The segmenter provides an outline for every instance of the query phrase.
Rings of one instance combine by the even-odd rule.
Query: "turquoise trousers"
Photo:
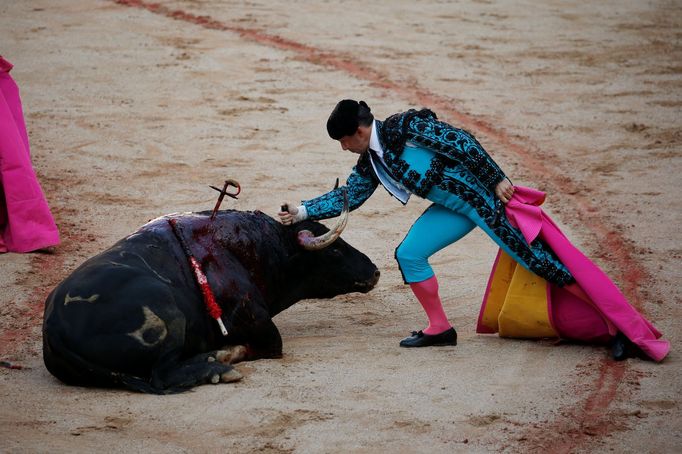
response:
[[[400,245],[396,248],[395,256],[406,283],[412,283],[424,281],[435,275],[428,261],[429,257],[445,247],[459,240],[477,226],[484,230],[492,240],[525,268],[529,268],[487,225],[474,209],[460,198],[434,185],[426,197],[433,203],[415,222]],[[429,167],[433,152],[427,149],[407,146],[401,157],[413,168],[423,175]],[[447,167],[444,171],[444,178],[458,178],[459,169]],[[489,195],[487,202],[493,204],[495,195]]]

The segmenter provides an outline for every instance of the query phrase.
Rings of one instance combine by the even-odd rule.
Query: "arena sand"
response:
[[[682,71],[682,13],[675,2],[609,1],[587,6],[582,2],[473,1],[457,4],[427,0],[421,2],[175,1],[156,5],[133,1],[38,0],[0,4],[0,53],[16,65],[12,74],[21,87],[35,166],[62,233],[63,243],[54,254],[0,255],[0,358],[25,368],[0,370],[0,450],[12,452],[417,452],[673,452],[682,445],[680,399],[680,211]],[[412,107],[430,106],[445,120],[472,130],[517,184],[536,186],[549,193],[546,207],[576,243],[601,265],[672,343],[672,353],[661,365],[636,359],[614,364],[603,347],[502,339],[474,334],[475,319],[496,247],[478,230],[433,258],[446,309],[460,334],[460,346],[415,351],[399,349],[396,342],[425,323],[420,308],[400,279],[392,251],[427,204],[415,198],[404,208],[381,190],[353,214],[343,237],[371,257],[384,274],[374,292],[300,303],[275,318],[284,339],[284,358],[239,364],[245,378],[237,384],[200,387],[186,394],[162,397],[63,386],[42,365],[40,328],[44,299],[52,288],[80,263],[159,214],[212,208],[215,194],[206,186],[236,177],[244,187],[241,198],[224,206],[275,214],[281,201],[309,198],[329,189],[337,177],[345,178],[355,159],[327,137],[323,123],[336,101],[346,97],[366,100],[379,118]]]

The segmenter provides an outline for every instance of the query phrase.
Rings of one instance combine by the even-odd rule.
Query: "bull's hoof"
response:
[[[246,357],[247,350],[245,346],[241,345],[236,345],[216,352],[215,359],[220,362],[224,364],[232,364],[244,360]]]
[[[243,375],[233,368],[231,371],[225,372],[220,375],[220,382],[225,383],[235,382],[241,380],[243,377]]]
[[[221,376],[217,374],[211,376],[210,381],[212,384],[216,384],[220,382]]]

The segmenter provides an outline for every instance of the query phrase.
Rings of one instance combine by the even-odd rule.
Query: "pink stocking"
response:
[[[438,292],[438,283],[435,275],[427,280],[410,284],[410,287],[426,313],[429,320],[429,326],[422,331],[426,334],[431,335],[439,334],[451,328],[451,326],[443,309],[441,301]]]

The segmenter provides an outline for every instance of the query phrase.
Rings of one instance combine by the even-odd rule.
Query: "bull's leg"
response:
[[[148,279],[141,279],[125,287],[128,293],[134,295],[135,304],[142,306],[144,318],[142,325],[135,330],[125,335],[140,344],[137,347],[156,355],[154,365],[151,369],[151,383],[154,388],[163,392],[172,392],[208,383],[235,382],[243,376],[230,365],[216,360],[217,351],[197,354],[188,358],[184,355],[188,348],[188,343],[198,333],[188,331],[191,319],[179,308],[183,301],[178,301],[175,294],[164,285]],[[150,334],[156,334],[156,330],[161,333],[157,336],[159,340],[152,344],[151,340],[157,340]],[[189,317],[196,315],[189,311]]]
[[[152,383],[159,388],[166,389],[189,388],[203,384],[210,383],[225,383],[237,381],[241,379],[242,375],[230,365],[215,360],[220,351],[201,354],[184,361],[179,362],[171,361],[165,366],[155,368],[152,374]]]
[[[214,356],[215,360],[219,361],[225,364],[232,364],[243,361],[247,358],[247,354],[248,350],[246,346],[242,345],[234,345],[232,346],[227,346],[220,350],[216,351]]]
[[[222,349],[200,354],[187,361],[186,364],[193,363],[213,362],[216,361],[228,365],[243,361],[246,357],[247,347],[243,345],[224,346]]]

